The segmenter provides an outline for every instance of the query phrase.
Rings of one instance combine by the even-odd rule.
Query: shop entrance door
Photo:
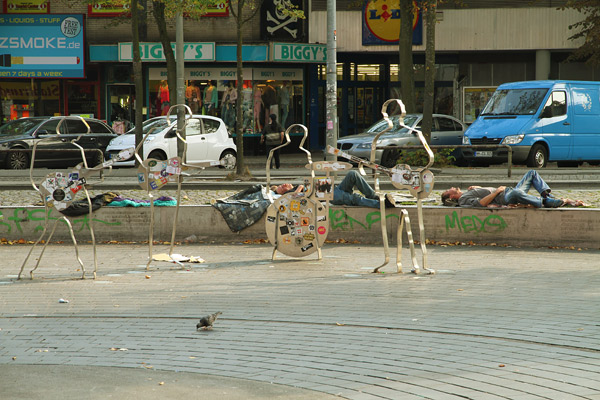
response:
[[[135,89],[134,85],[126,84],[116,84],[112,85],[107,85],[107,95],[107,120],[109,124],[118,130],[125,129],[125,131],[133,127],[133,121],[135,121],[134,108],[134,95]],[[123,128],[121,128],[121,122],[123,122]]]

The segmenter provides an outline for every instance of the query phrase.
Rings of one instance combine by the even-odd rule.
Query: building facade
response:
[[[0,83],[1,117],[3,121],[27,115],[92,115],[111,123],[134,120],[134,96],[130,20],[120,1],[102,2],[100,6],[89,6],[84,2],[3,0],[3,13],[0,17]],[[262,9],[243,29],[243,121],[236,121],[233,90],[237,82],[235,20],[225,7],[217,8],[204,17],[184,20],[186,100],[194,112],[218,115],[231,127],[240,123],[245,136],[255,140],[271,113],[286,126],[299,122],[309,127],[309,147],[322,148],[325,143],[325,104],[327,21],[326,0],[298,0],[294,3],[305,11],[306,20],[293,20],[277,11],[274,1],[266,0]],[[495,87],[504,82],[540,79],[600,80],[600,71],[581,63],[565,63],[566,56],[581,43],[568,39],[573,33],[568,27],[584,17],[573,10],[557,10],[565,1],[541,0],[534,3],[514,0],[465,0],[462,9],[453,4],[444,4],[437,10],[435,112],[453,115],[468,123],[473,121]],[[356,1],[336,1],[337,36],[338,116],[339,136],[360,132],[379,119],[381,105],[387,98],[401,98],[402,93],[398,77],[398,46],[390,37],[402,19],[393,1],[374,0],[357,9]],[[145,117],[160,115],[173,103],[165,89],[166,67],[157,29],[151,13],[152,2],[145,0],[149,15],[140,29],[142,45]],[[417,97],[422,100],[425,27],[418,16],[413,22],[413,58]],[[173,41],[175,37],[174,21],[169,21],[168,32]]]

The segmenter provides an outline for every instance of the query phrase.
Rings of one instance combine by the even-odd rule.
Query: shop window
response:
[[[356,81],[379,81],[381,76],[381,72],[383,71],[382,65],[376,64],[360,64],[356,66]]]
[[[67,90],[67,111],[69,115],[80,115],[88,117],[94,117],[98,116],[99,110],[99,91],[97,82],[85,82],[77,83],[71,82],[67,84],[66,92]]]
[[[269,115],[276,114],[279,122],[284,128],[303,121],[302,107],[303,81],[278,80],[269,79],[267,80],[244,80],[241,95],[242,116],[241,129],[244,135],[259,135],[265,124],[269,122]],[[230,80],[187,80],[186,85],[186,103],[192,110],[194,114],[210,115],[222,118],[230,133],[234,133],[237,122],[237,82],[234,78]],[[149,80],[150,95],[149,116],[155,116],[166,115],[170,106],[175,103],[170,101],[167,82],[159,80]],[[216,130],[219,126],[212,126],[207,118],[204,122],[204,129]]]
[[[11,81],[0,81],[0,123],[24,117],[29,117],[43,115],[61,115],[60,98],[61,87],[59,80],[11,80]]]

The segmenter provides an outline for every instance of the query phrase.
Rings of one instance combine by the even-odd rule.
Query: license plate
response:
[[[475,157],[492,157],[492,151],[478,151],[476,152],[475,153]]]

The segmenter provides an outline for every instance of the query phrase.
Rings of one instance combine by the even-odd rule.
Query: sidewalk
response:
[[[81,280],[72,246],[49,245],[34,280],[28,279],[33,260],[25,270],[26,280],[15,280],[29,246],[2,246],[3,262],[0,266],[0,384],[7,399],[68,399],[123,398],[137,390],[144,398],[301,399],[327,399],[336,396],[349,399],[600,399],[600,328],[597,323],[598,251],[586,251],[454,246],[429,246],[429,265],[438,271],[435,275],[396,274],[392,262],[378,275],[369,271],[383,261],[382,247],[347,244],[326,245],[320,261],[313,255],[306,258],[271,260],[271,246],[236,243],[180,246],[174,252],[205,258],[205,264],[186,264],[184,269],[165,263],[153,263],[149,272],[145,270],[148,248],[140,245],[102,245],[98,247],[98,279]],[[199,317],[217,311],[223,311],[212,331],[195,331]],[[88,271],[93,269],[91,246],[83,245],[79,251]],[[404,271],[410,270],[410,254],[403,250]],[[154,246],[155,254],[168,251],[168,247]]]

